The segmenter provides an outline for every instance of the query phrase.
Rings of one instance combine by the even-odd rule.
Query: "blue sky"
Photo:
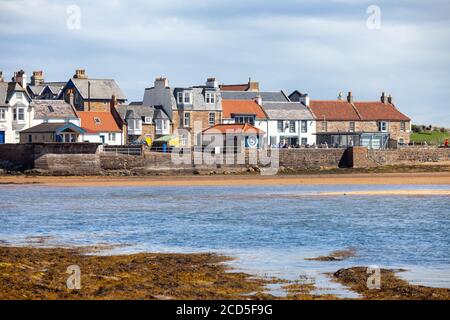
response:
[[[207,77],[215,76],[220,83],[243,83],[250,77],[260,82],[263,90],[284,90],[289,93],[295,89],[309,93],[312,99],[335,99],[340,91],[352,91],[356,100],[377,100],[383,90],[393,95],[394,102],[417,123],[450,126],[450,2],[446,0],[416,1],[313,0],[299,1],[289,0],[268,2],[252,0],[196,0],[135,1],[113,0],[88,1],[42,0],[0,0],[0,69],[8,79],[16,69],[24,69],[29,76],[33,70],[43,69],[47,81],[68,80],[76,68],[85,68],[88,76],[95,78],[115,78],[130,101],[142,99],[145,87],[151,86],[155,77],[162,75],[168,77],[171,84],[179,86],[203,84]],[[366,9],[371,5],[377,5],[381,11],[381,29],[368,29],[366,22],[369,16]],[[75,30],[67,28],[68,7],[75,4],[80,8],[80,28]]]

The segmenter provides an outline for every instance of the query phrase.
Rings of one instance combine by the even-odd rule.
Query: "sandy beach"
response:
[[[0,184],[4,185],[11,184],[40,184],[48,186],[77,187],[95,187],[106,186],[110,187],[137,186],[219,186],[248,185],[351,185],[359,184],[368,185],[450,185],[450,172],[419,172],[417,173],[365,173],[297,175],[273,176],[247,175],[224,176],[226,175],[206,176],[134,176],[118,177],[90,176],[86,177],[74,176],[65,177],[61,176],[0,176]]]

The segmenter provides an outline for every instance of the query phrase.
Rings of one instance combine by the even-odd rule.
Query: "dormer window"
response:
[[[94,117],[94,122],[96,125],[100,125],[101,123],[101,119],[97,117]]]
[[[49,105],[48,106],[48,111],[51,113],[55,112],[54,111],[54,110],[53,106]]]
[[[182,92],[178,92],[177,100],[178,104],[192,104],[192,93],[189,91],[184,91]]]
[[[16,99],[19,100],[23,99],[23,93],[21,92],[16,92]]]
[[[215,104],[215,94],[211,92],[207,92],[205,95],[205,99],[207,104]]]

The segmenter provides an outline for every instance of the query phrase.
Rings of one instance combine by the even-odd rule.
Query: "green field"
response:
[[[447,132],[443,133],[439,131],[429,131],[431,132],[413,133],[411,135],[411,142],[417,143],[421,143],[425,142],[428,144],[436,145],[440,145],[444,143],[445,139],[449,139],[450,141],[450,133]]]

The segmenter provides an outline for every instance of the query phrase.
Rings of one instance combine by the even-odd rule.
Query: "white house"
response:
[[[116,120],[113,116],[111,112],[102,111],[100,112],[90,112],[87,111],[83,112],[76,112],[80,120],[80,127],[86,131],[83,137],[83,142],[101,143],[107,145],[124,145],[124,139],[122,129]]]
[[[2,73],[0,73],[0,144],[5,143],[20,143],[20,137],[19,132],[32,126],[32,120],[34,117],[34,110],[31,105],[31,99],[26,90],[26,76],[23,70],[15,73],[12,83],[3,81]]]
[[[263,102],[262,107],[268,119],[268,128],[267,132],[269,145],[273,147],[283,147],[290,146],[294,147],[301,146],[309,146],[316,143],[316,126],[314,118],[309,109],[303,104],[299,102]]]

